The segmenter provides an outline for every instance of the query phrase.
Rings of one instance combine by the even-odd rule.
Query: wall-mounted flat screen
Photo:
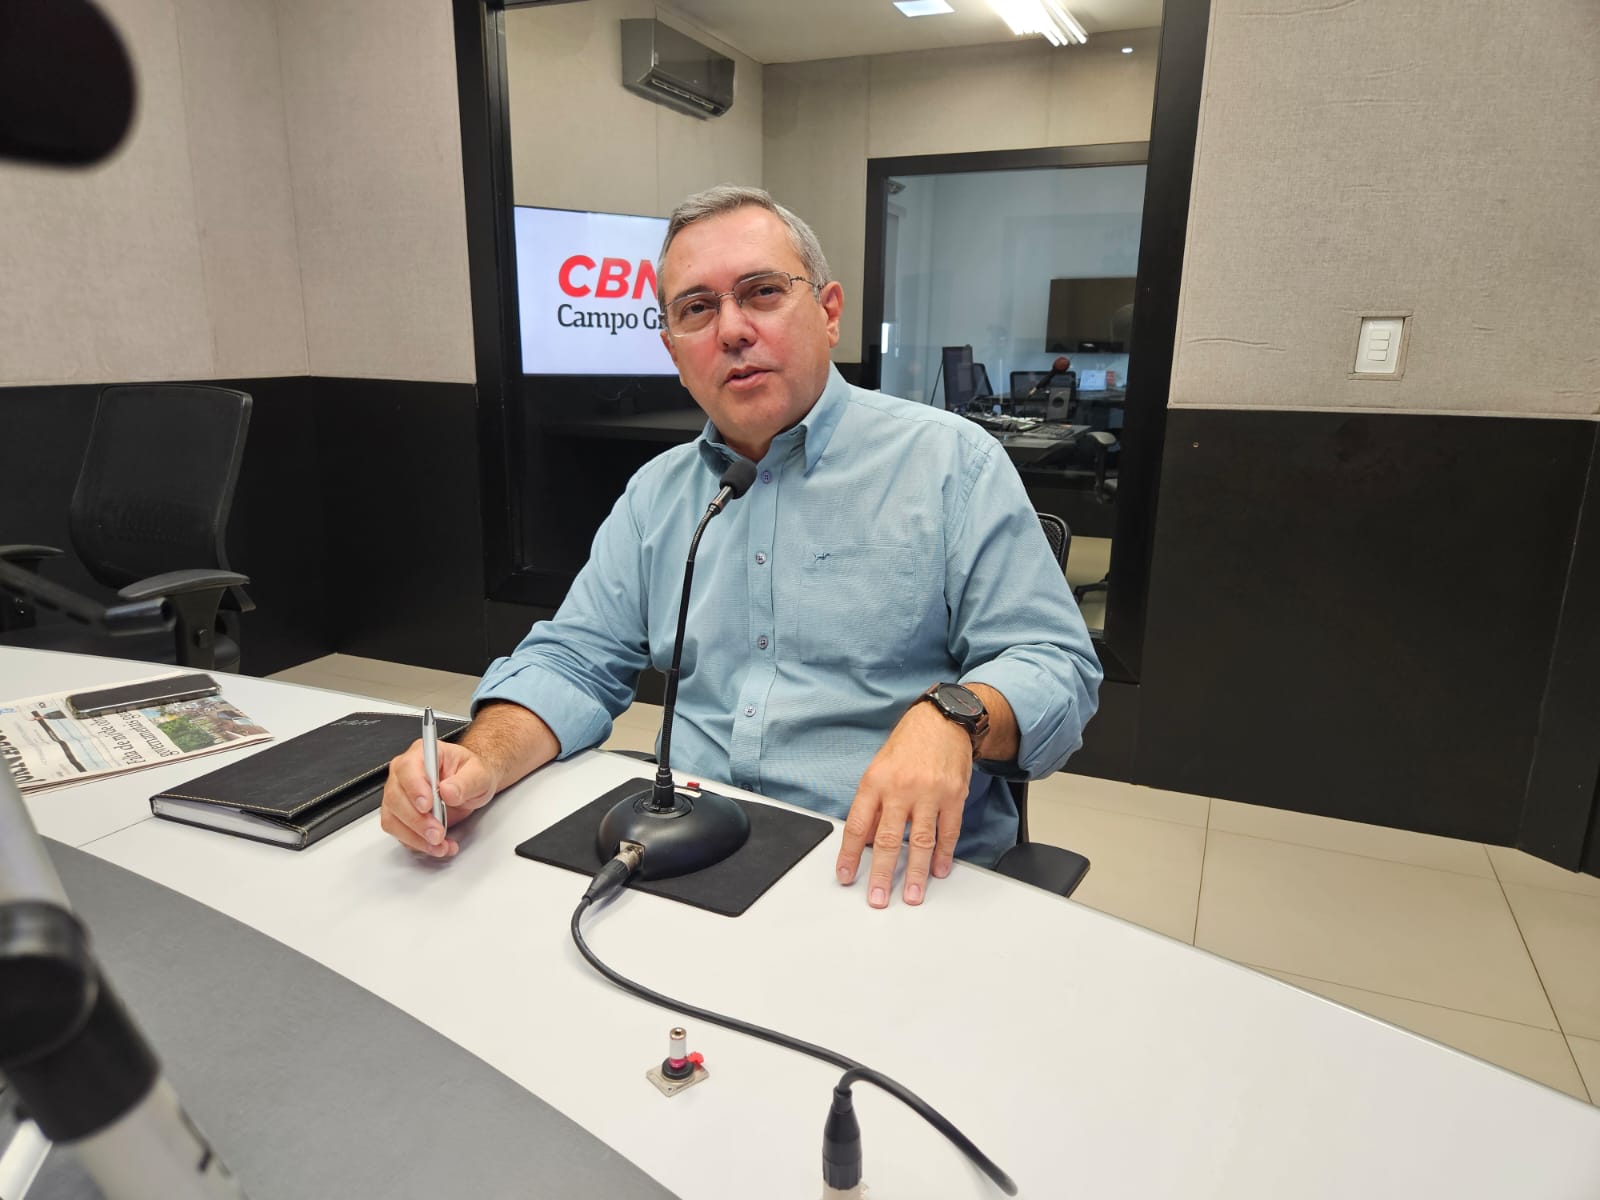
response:
[[[664,218],[515,206],[514,227],[523,373],[533,375],[676,375],[675,370],[661,341],[655,261],[668,221]]]
[[[1131,339],[1131,322],[1136,280],[1130,276],[1104,278],[1054,278],[1050,282],[1045,351],[1052,353],[1092,352],[1103,353],[1127,353]]]

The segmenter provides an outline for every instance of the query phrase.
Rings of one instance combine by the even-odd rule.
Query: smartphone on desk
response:
[[[67,704],[73,715],[81,719],[101,716],[114,712],[150,707],[217,694],[221,689],[212,677],[201,672],[169,676],[72,694],[67,697]]]

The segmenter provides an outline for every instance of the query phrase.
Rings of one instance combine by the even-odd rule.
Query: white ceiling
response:
[[[955,12],[912,19],[904,17],[888,0],[667,0],[667,4],[698,26],[761,63],[779,63],[1013,41],[1010,29],[985,0],[948,0]],[[1097,33],[1160,26],[1163,0],[1065,0],[1065,7],[1084,25],[1092,44]],[[1071,54],[1071,46],[1057,52]]]

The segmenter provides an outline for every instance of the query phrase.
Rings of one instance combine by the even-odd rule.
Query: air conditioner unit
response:
[[[644,18],[621,20],[622,40],[623,84],[628,89],[678,111],[702,118],[721,116],[731,108],[734,98],[735,62],[658,20]]]

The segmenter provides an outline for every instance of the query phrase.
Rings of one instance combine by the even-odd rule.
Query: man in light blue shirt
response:
[[[844,301],[810,229],[759,190],[722,187],[691,198],[673,215],[658,265],[666,344],[685,385],[710,418],[696,442],[667,451],[639,470],[596,535],[590,558],[553,621],[538,623],[512,654],[491,664],[473,700],[474,723],[458,744],[441,746],[441,791],[453,823],[541,764],[599,744],[632,699],[641,668],[670,663],[689,540],[729,461],[742,457],[757,467],[755,483],[707,528],[697,556],[672,744],[674,767],[845,819],[837,877],[852,884],[865,846],[873,844],[867,901],[883,908],[909,826],[904,901],[921,904],[930,878],[947,875],[956,856],[989,865],[1016,840],[1017,814],[1005,781],[976,767],[977,759],[1011,763],[1032,778],[1061,768],[1094,711],[1101,673],[1090,639],[1016,472],[994,438],[961,417],[848,385],[829,362]],[[395,761],[384,797],[383,827],[413,849],[444,858],[459,848],[433,818],[416,748]]]

